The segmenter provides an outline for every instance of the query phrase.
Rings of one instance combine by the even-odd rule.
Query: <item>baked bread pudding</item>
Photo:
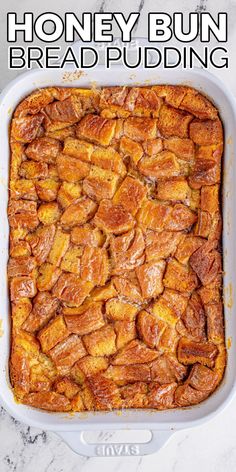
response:
[[[158,85],[147,87],[107,87],[100,90],[72,88],[48,88],[36,91],[20,103],[14,112],[10,132],[11,159],[10,176],[10,194],[8,210],[10,229],[10,253],[8,273],[11,304],[12,336],[10,364],[10,377],[16,400],[33,407],[59,412],[140,408],[161,410],[194,405],[207,398],[218,386],[223,376],[226,358],[221,287],[222,281],[220,187],[223,133],[218,111],[208,99],[192,88],[181,86]]]

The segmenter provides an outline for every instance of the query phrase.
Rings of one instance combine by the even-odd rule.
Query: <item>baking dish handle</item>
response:
[[[152,454],[156,452],[164,446],[164,445],[169,439],[173,433],[173,431],[165,430],[155,430],[151,432],[151,438],[148,442],[142,443],[141,442],[133,443],[88,443],[85,438],[85,431],[75,432],[56,432],[67,444],[73,451],[80,455],[88,457],[101,457],[142,456]]]

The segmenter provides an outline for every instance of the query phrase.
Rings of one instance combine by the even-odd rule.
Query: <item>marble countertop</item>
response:
[[[105,472],[125,472],[128,468],[130,472],[158,471],[165,472],[196,472],[200,470],[210,472],[231,472],[236,470],[236,397],[227,408],[211,421],[197,428],[176,433],[170,440],[167,445],[156,454],[144,457],[106,458],[91,458],[81,457],[72,452],[64,442],[54,433],[37,430],[20,423],[12,418],[2,407],[0,410],[0,472],[94,472],[101,469]],[[82,11],[100,12],[121,11],[126,15],[133,11],[140,11],[141,15],[135,31],[136,36],[145,36],[147,15],[149,11],[164,11],[171,14],[176,8],[176,0],[166,0],[164,10],[161,3],[154,0],[119,0],[118,9],[116,0],[70,0],[66,8],[63,0],[43,0],[39,2],[35,0],[9,0],[1,7],[0,30],[0,61],[2,65],[0,79],[0,85],[1,89],[17,75],[17,71],[8,71],[7,66],[6,15],[7,11],[15,11],[20,14],[25,11],[32,11],[37,14],[47,11],[54,11],[61,15],[66,11],[73,11],[79,15]],[[214,71],[236,95],[236,83],[235,79],[236,61],[235,43],[236,37],[236,31],[234,27],[236,16],[236,0],[191,0],[182,0],[178,5],[178,11],[210,11],[213,15],[220,11],[226,11],[229,15],[229,37],[227,45],[230,56],[230,69]],[[194,46],[198,47],[198,40]]]

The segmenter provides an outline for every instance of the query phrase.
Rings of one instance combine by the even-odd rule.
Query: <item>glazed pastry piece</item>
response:
[[[109,411],[114,409],[135,408],[162,410],[194,405],[206,399],[220,385],[226,362],[222,294],[221,207],[220,203],[221,161],[223,150],[223,131],[217,109],[206,97],[190,87],[169,85],[156,85],[148,87],[107,87],[97,90],[52,87],[36,91],[19,104],[12,119],[10,131],[11,157],[8,212],[10,231],[8,273],[12,327],[11,353],[9,366],[12,387],[17,401],[33,407],[56,412]]]

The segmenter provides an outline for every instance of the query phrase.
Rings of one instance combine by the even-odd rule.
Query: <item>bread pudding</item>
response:
[[[226,360],[222,296],[221,213],[220,203],[221,161],[223,150],[223,131],[218,111],[208,99],[193,88],[173,85],[157,85],[148,87],[107,87],[100,89],[61,88],[55,87],[38,90],[23,100],[15,110],[10,129],[11,162],[10,169],[10,193],[8,211],[10,230],[10,251],[8,274],[11,308],[12,336],[10,362],[10,377],[16,401],[33,407],[58,412],[73,412],[137,408],[162,410],[190,406],[205,400],[218,386],[223,376]]]

